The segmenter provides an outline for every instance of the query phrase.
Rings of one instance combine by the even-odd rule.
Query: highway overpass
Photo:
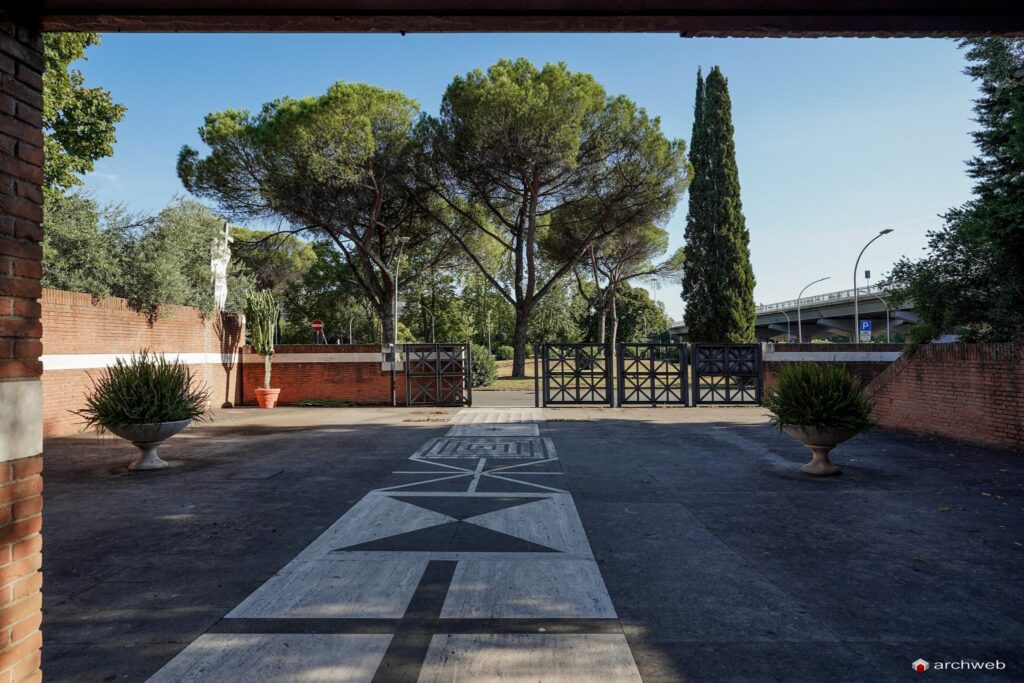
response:
[[[803,341],[843,336],[852,340],[854,327],[854,289],[807,296],[803,298],[756,306],[756,333],[759,341],[786,342],[788,338],[799,339],[801,326]],[[876,285],[858,287],[860,320],[871,320],[873,340],[886,341],[888,317],[888,330],[893,335],[904,335],[917,320],[913,312],[913,304],[909,301],[889,310],[885,292]],[[674,338],[684,341],[688,337],[685,325],[680,321],[669,328]]]

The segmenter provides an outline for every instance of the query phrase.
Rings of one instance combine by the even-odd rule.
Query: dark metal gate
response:
[[[670,344],[648,343],[644,344],[619,344],[617,351],[617,388],[619,405],[639,404],[658,405],[688,405],[687,348],[686,344]]]
[[[542,373],[541,405],[613,405],[611,356],[609,344],[585,343],[562,343],[558,344],[541,344],[540,361]]]
[[[472,405],[472,366],[471,349],[468,344],[404,344],[403,348],[406,383],[406,405],[434,405],[439,406]]]
[[[693,366],[693,389],[694,405],[707,404],[757,404],[761,402],[763,389],[761,373],[761,346],[757,344],[694,344],[692,348]]]

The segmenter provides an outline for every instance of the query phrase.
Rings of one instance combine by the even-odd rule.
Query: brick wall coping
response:
[[[764,361],[781,362],[799,362],[803,361],[826,362],[890,362],[895,361],[901,357],[902,353],[898,351],[866,352],[844,351],[834,351],[812,352],[808,351],[782,352],[775,350],[766,350],[762,357]]]

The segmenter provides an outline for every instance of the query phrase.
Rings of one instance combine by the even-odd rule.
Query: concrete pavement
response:
[[[259,679],[261,661],[303,667],[332,653],[357,680],[485,680],[496,675],[554,681],[593,661],[622,678],[638,674],[646,681],[917,681],[909,663],[916,659],[1004,663],[1004,670],[928,672],[950,680],[1018,680],[1022,668],[1020,590],[1024,464],[1014,455],[883,432],[861,435],[834,452],[844,476],[814,481],[798,473],[807,451],[767,425],[757,408],[518,409],[505,410],[379,409],[232,411],[165,448],[173,467],[154,476],[122,472],[132,449],[118,441],[79,437],[48,442],[45,570],[44,670],[49,680],[144,680],[173,661],[224,667],[205,653],[258,652],[247,673]],[[468,415],[508,414],[475,424]]]

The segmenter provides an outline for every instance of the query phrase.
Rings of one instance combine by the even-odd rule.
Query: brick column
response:
[[[40,304],[43,140],[42,131],[42,80],[43,62],[41,33],[13,22],[0,22],[0,683],[40,679],[41,615],[42,424]]]

